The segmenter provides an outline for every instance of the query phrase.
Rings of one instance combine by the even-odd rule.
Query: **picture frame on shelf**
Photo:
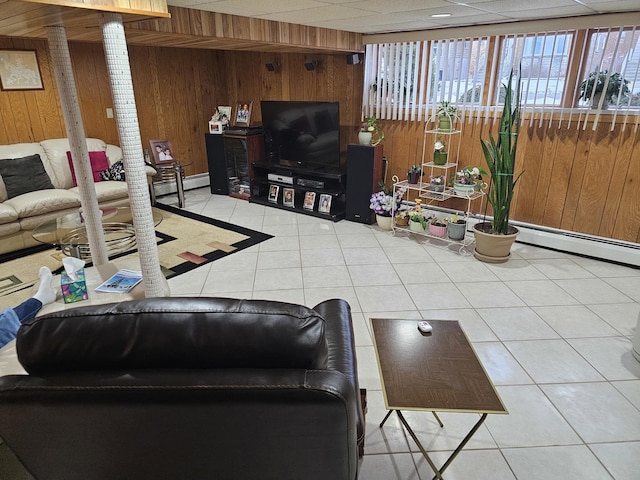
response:
[[[171,146],[171,142],[167,139],[159,139],[155,140],[151,140],[149,141],[154,159],[154,163],[162,163],[171,162],[175,161],[173,150]]]
[[[291,207],[294,207],[295,203],[295,190],[292,188],[284,188],[283,191],[283,205]]]
[[[252,107],[253,101],[237,101],[234,118],[234,126],[249,126],[251,117]]]
[[[0,49],[0,89],[5,91],[18,90],[44,90],[43,84],[36,51],[32,50]]]
[[[330,213],[331,206],[332,196],[328,194],[320,194],[319,200],[318,211],[318,212],[325,213]]]
[[[232,107],[230,106],[219,106],[217,107],[218,115],[218,120],[222,122],[223,125],[227,125],[230,122],[232,114]]]
[[[209,133],[212,134],[222,134],[224,130],[224,126],[222,122],[220,121],[210,121],[209,124]]]
[[[272,202],[277,203],[278,196],[279,190],[279,186],[277,185],[270,185],[268,197],[268,201]]]
[[[312,211],[314,208],[316,193],[316,192],[309,191],[305,193],[305,195],[303,205],[304,209]]]

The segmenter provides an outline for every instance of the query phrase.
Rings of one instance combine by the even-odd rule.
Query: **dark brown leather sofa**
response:
[[[0,377],[0,436],[37,480],[199,480],[269,480],[352,480],[357,478],[359,441],[364,439],[364,422],[360,401],[350,306],[343,300],[328,300],[311,309],[286,303],[215,298],[160,298],[72,309],[37,318],[22,326],[17,339],[18,357],[29,374]]]

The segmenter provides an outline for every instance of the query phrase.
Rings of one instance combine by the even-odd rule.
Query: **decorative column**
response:
[[[101,216],[96,195],[84,130],[73,73],[65,28],[61,26],[47,26],[47,33],[54,71],[70,147],[85,222],[92,260],[95,265],[102,265],[108,262],[108,258]]]
[[[140,134],[124,28],[121,15],[114,13],[102,13],[103,40],[106,62],[111,85],[115,116],[122,151],[133,221],[144,284],[146,298],[165,296],[166,281],[161,271],[146,175],[141,138]]]

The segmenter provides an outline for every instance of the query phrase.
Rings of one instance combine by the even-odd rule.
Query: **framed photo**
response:
[[[332,196],[328,194],[321,194],[320,197],[319,202],[318,211],[324,213],[330,213],[331,203],[332,200]]]
[[[279,185],[270,185],[269,193],[268,196],[268,201],[273,202],[277,203],[279,189]]]
[[[209,133],[212,134],[222,134],[224,129],[223,124],[221,121],[210,121],[209,124]]]
[[[218,120],[222,122],[223,125],[227,125],[230,121],[232,114],[232,107],[230,106],[219,106],[217,107],[218,113]]]
[[[40,72],[36,51],[34,50],[0,50],[0,88],[3,90],[40,90],[44,89]]]
[[[158,163],[169,162],[174,161],[174,157],[173,152],[170,141],[165,139],[158,140],[150,140],[150,144],[154,159],[154,163]]]
[[[283,191],[283,203],[285,206],[294,207],[295,193],[294,189],[292,188],[284,188]]]
[[[235,114],[234,119],[234,126],[249,126],[252,108],[252,102],[237,102]]]
[[[315,198],[316,194],[315,192],[306,192],[305,195],[303,204],[303,208],[309,210],[313,210],[315,202]]]

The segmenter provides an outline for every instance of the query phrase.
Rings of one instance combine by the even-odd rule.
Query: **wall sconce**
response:
[[[279,68],[279,63],[274,61],[273,62],[269,62],[265,64],[266,69],[271,72],[277,71],[276,70],[278,66]]]
[[[315,70],[318,64],[318,60],[316,59],[309,59],[311,60],[306,60],[304,63],[306,70],[310,71]]]

